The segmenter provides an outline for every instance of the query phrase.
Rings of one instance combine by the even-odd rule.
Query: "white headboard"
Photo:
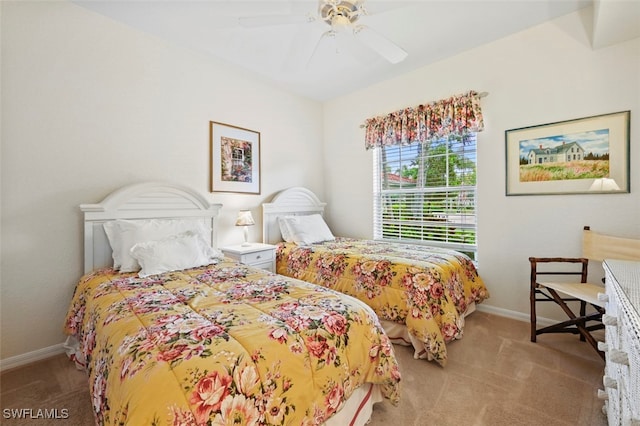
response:
[[[320,201],[318,197],[311,191],[302,187],[293,187],[282,191],[274,196],[271,202],[262,204],[263,216],[263,242],[269,244],[275,244],[282,241],[282,237],[280,231],[278,221],[278,217],[288,215],[305,215],[317,213],[323,215],[326,203]]]
[[[203,194],[191,188],[177,184],[164,182],[146,182],[127,186],[113,192],[100,202],[95,204],[83,204],[79,206],[84,215],[84,268],[85,274],[97,268],[110,266],[112,262],[111,247],[102,226],[104,222],[117,219],[179,218],[202,219],[212,230],[210,243],[213,247],[217,247],[216,228],[216,217],[222,205],[213,203],[207,193]]]

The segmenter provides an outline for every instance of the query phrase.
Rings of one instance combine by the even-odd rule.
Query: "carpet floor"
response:
[[[477,311],[468,318],[463,339],[448,345],[449,360],[445,369],[433,362],[413,359],[413,351],[410,347],[394,346],[402,376],[401,400],[397,408],[386,402],[376,404],[369,426],[447,425],[494,426],[542,425],[546,426],[579,425],[599,426],[608,424],[602,410],[603,402],[597,398],[597,389],[601,388],[604,363],[590,346],[571,335],[539,335],[537,344],[529,341],[529,323]],[[0,407],[2,411],[1,425],[39,426],[51,424],[74,426],[84,426],[94,424],[86,375],[80,371],[62,354],[45,360],[2,372],[0,376]],[[40,419],[14,419],[7,415],[9,409],[31,409],[35,416],[38,409],[57,409],[60,419],[56,421]]]

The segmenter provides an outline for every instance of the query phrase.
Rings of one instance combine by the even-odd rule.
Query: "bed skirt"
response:
[[[410,334],[406,326],[401,324],[385,320],[380,320],[380,323],[393,344],[404,346],[413,346],[414,350],[414,359],[423,359],[432,360],[433,358],[430,353],[430,352],[425,349],[425,344],[421,341]],[[462,319],[462,320],[476,310],[476,303],[472,302],[468,307]]]

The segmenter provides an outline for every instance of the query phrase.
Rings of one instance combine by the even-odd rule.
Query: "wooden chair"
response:
[[[605,259],[640,260],[640,239],[631,239],[601,234],[591,231],[589,227],[585,226],[583,231],[582,258],[548,258],[530,257],[531,275],[530,286],[531,322],[531,341],[536,342],[537,335],[547,333],[563,333],[580,334],[580,341],[587,341],[598,353],[604,360],[604,353],[598,350],[597,342],[591,333],[596,330],[604,328],[602,321],[602,315],[604,311],[604,302],[598,299],[598,293],[604,293],[604,286],[600,283],[588,283],[588,268],[589,260],[601,262]],[[567,320],[538,329],[536,322],[536,302],[554,302],[569,316]],[[558,282],[538,281],[541,275],[561,276],[572,275],[580,277],[580,282],[569,282],[565,280]],[[570,308],[568,302],[579,302],[579,313],[577,314]]]

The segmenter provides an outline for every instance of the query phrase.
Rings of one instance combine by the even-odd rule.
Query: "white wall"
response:
[[[260,205],[280,189],[299,184],[322,194],[322,105],[273,88],[240,71],[197,52],[171,45],[67,2],[1,2],[2,61],[2,164],[1,355],[2,360],[62,343],[63,320],[76,282],[82,273],[82,220],[78,204],[96,202],[121,185],[150,180],[169,180],[209,191],[209,120],[224,122],[261,132],[262,170],[262,195],[214,193],[212,199],[224,205],[219,223],[221,245],[242,241],[242,232],[233,225],[238,208],[251,208],[258,225],[250,228],[250,239],[261,240]]]
[[[542,25],[322,105],[279,91],[240,71],[201,54],[166,43],[66,2],[0,2],[2,55],[1,250],[1,360],[60,344],[62,323],[75,283],[82,271],[80,203],[96,202],[121,185],[148,180],[171,180],[208,191],[208,121],[221,121],[262,132],[262,195],[214,193],[213,199],[224,204],[220,225],[220,244],[240,241],[242,233],[232,226],[238,208],[251,208],[259,221],[261,203],[283,188],[298,185],[309,187],[328,203],[328,219],[336,234],[371,238],[372,220],[372,153],[364,150],[363,130],[358,127],[368,117],[475,89],[491,93],[482,101],[487,129],[479,135],[479,221],[480,271],[493,295],[486,305],[528,316],[528,255],[579,255],[580,230],[584,224],[611,233],[640,237],[640,183],[638,145],[640,122],[640,39],[593,51],[583,22],[591,21],[587,10]],[[631,109],[631,194],[504,197],[504,130],[617,111]],[[260,240],[260,222],[250,233],[251,240]]]
[[[358,127],[367,118],[472,90],[490,92],[482,101],[486,129],[478,135],[478,231],[480,272],[492,294],[486,305],[524,318],[528,316],[529,256],[579,256],[582,225],[591,225],[594,230],[625,236],[640,237],[640,71],[640,39],[597,50],[591,48],[586,28],[590,28],[591,10],[587,9],[538,26],[416,71],[325,103],[324,107],[325,157],[324,173],[328,218],[336,234],[359,237],[372,237],[372,153],[364,150],[364,130]],[[631,193],[610,195],[505,196],[505,130],[613,112],[631,109]],[[544,314],[555,318],[554,311],[546,310]]]

